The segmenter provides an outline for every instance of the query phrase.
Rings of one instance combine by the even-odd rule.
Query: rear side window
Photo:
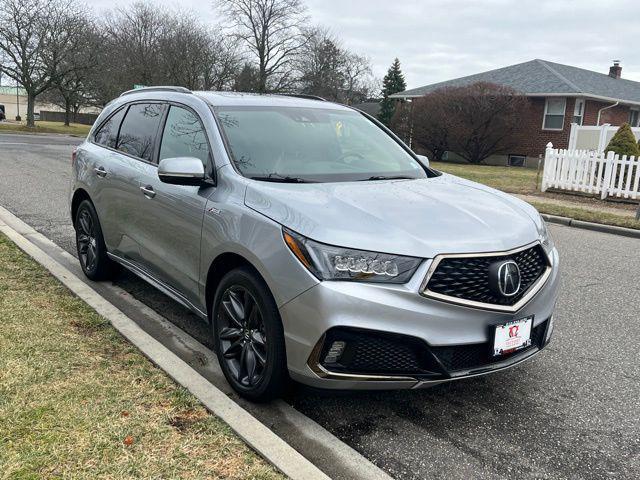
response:
[[[110,117],[97,131],[94,137],[95,142],[101,145],[111,148],[115,148],[117,141],[118,131],[126,110],[126,108],[122,108]]]
[[[206,134],[198,117],[189,110],[175,106],[171,106],[167,118],[162,138],[160,150],[160,160],[167,158],[182,157],[194,157],[200,159],[203,163],[206,169],[209,162],[209,148]]]
[[[148,161],[152,161],[156,137],[164,106],[160,104],[133,104],[129,108],[120,129],[120,133],[118,138],[117,149],[123,152]]]

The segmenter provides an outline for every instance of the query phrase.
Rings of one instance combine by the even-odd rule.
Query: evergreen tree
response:
[[[605,150],[606,151],[612,151],[621,156],[626,155],[630,156],[632,155],[637,157],[640,153],[635,137],[628,123],[624,123],[612,138]]]
[[[397,100],[389,98],[390,95],[406,90],[406,83],[400,67],[400,62],[398,58],[396,58],[383,79],[383,87],[382,92],[383,98],[381,101],[381,109],[378,117],[381,122],[388,126],[389,125],[394,114]]]

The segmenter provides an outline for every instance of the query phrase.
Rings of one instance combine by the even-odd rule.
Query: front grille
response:
[[[433,353],[448,371],[467,370],[483,367],[494,363],[503,361],[515,355],[521,354],[525,349],[519,350],[510,354],[496,357],[492,355],[490,342],[477,344],[437,347],[430,347]],[[535,347],[542,348],[544,341],[547,320],[532,329],[531,335],[532,345],[526,349]]]
[[[332,371],[362,374],[392,374],[399,375],[406,374],[421,375],[439,372],[437,364],[429,353],[426,343],[416,338],[379,332],[349,328],[334,328],[327,333],[320,359],[323,366]],[[329,363],[325,361],[328,352],[335,341],[345,342],[345,349],[336,362]]]
[[[429,279],[426,290],[443,295],[460,299],[489,304],[512,306],[522,299],[529,289],[544,273],[547,266],[546,255],[539,244],[527,249],[508,255],[468,257],[451,257],[442,259]],[[492,263],[513,259],[520,269],[521,281],[521,287],[517,294],[511,297],[504,297],[490,288],[489,275],[489,268]]]

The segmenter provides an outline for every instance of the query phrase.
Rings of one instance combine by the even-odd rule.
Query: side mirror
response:
[[[158,175],[160,180],[165,183],[179,185],[185,185],[198,186],[203,184],[206,178],[203,164],[200,159],[193,157],[176,157],[174,158],[167,158],[160,161],[158,168]]]
[[[429,167],[429,160],[427,156],[421,155],[417,155],[418,159],[427,167]]]

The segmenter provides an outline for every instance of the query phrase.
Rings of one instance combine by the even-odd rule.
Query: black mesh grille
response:
[[[433,292],[452,297],[484,303],[510,306],[515,304],[525,295],[527,291],[543,274],[547,265],[545,254],[540,244],[530,248],[511,255],[484,257],[444,258],[438,265],[428,282],[427,289]],[[505,260],[512,260],[516,262],[520,270],[521,280],[521,287],[517,294],[511,297],[505,297],[495,292],[490,288],[489,275],[489,268],[491,264]]]
[[[532,345],[526,349],[498,357],[492,356],[490,342],[477,344],[440,347],[431,347],[423,341],[414,337],[360,329],[339,327],[328,330],[319,361],[329,371],[346,373],[367,374],[409,375],[428,379],[446,378],[448,372],[460,371],[481,368],[507,359],[524,351],[535,347],[542,348],[547,321],[533,328],[531,333]],[[336,360],[328,363],[326,359],[331,346],[337,341],[345,342],[344,351]]]
[[[466,370],[480,367],[505,360],[514,355],[522,354],[522,349],[511,354],[494,357],[491,353],[491,345],[487,343],[441,347],[431,347],[431,350],[448,371]],[[547,322],[545,321],[532,329],[531,336],[532,344],[529,349],[535,347],[542,348],[544,340],[545,329]]]
[[[343,371],[353,373],[392,374],[427,374],[439,370],[432,356],[428,353],[427,345],[419,339],[409,337],[364,330],[339,328],[330,330],[327,335],[320,360],[323,365],[332,371]],[[334,341],[344,341],[346,345],[344,351],[335,363],[325,363],[327,353]]]

